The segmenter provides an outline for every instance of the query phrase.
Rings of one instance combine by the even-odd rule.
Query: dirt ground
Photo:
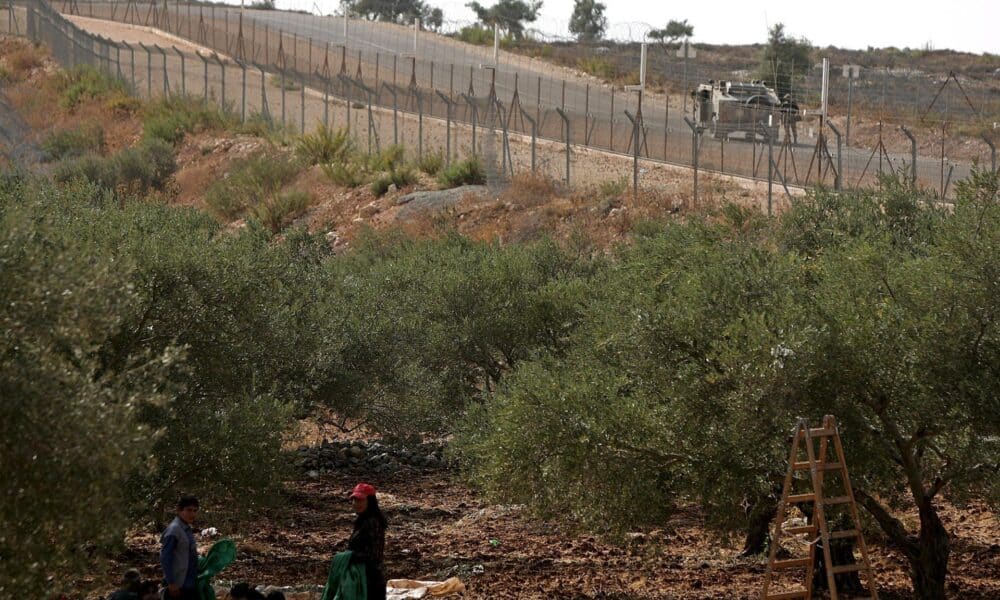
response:
[[[345,495],[359,479],[369,480],[379,490],[380,502],[390,522],[387,538],[387,568],[389,577],[440,580],[456,575],[467,585],[467,598],[562,598],[757,599],[767,559],[739,557],[741,540],[707,530],[697,509],[682,508],[660,526],[611,539],[587,534],[568,524],[559,525],[536,519],[528,507],[492,504],[461,483],[458,473],[442,469],[429,472],[367,478],[364,474],[330,473],[314,478],[295,476],[287,482],[287,507],[250,516],[230,515],[218,507],[205,506],[197,527],[217,527],[222,536],[231,537],[238,546],[238,560],[220,576],[219,584],[245,580],[254,584],[289,586],[304,592],[298,598],[319,598],[315,587],[324,583],[330,559],[351,530],[352,514]],[[1000,521],[985,508],[973,505],[960,510],[949,506],[942,513],[952,537],[950,597],[966,600],[1000,599]],[[135,531],[127,540],[127,547],[103,573],[78,583],[88,599],[98,599],[122,569],[133,565],[149,577],[157,576],[157,534]],[[881,599],[911,598],[906,567],[899,552],[885,546],[875,535],[868,534]],[[915,515],[903,516],[911,523]]]

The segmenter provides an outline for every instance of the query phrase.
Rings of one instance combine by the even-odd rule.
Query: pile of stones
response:
[[[323,473],[335,471],[348,472],[387,474],[406,471],[413,472],[424,472],[450,468],[450,464],[444,456],[444,443],[432,441],[403,444],[389,444],[384,441],[367,441],[361,440],[339,441],[325,440],[319,445],[298,448],[298,464],[311,477],[317,477]]]

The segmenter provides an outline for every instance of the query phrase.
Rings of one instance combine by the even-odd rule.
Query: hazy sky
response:
[[[849,48],[884,47],[888,46],[921,48],[928,44],[937,49],[948,48],[972,52],[1000,54],[1000,0],[951,0],[932,2],[925,0],[840,0],[833,2],[790,0],[739,1],[733,0],[689,0],[682,2],[668,2],[661,0],[603,0],[607,7],[606,13],[615,37],[640,40],[649,26],[663,27],[669,19],[687,19],[695,28],[695,39],[710,43],[751,43],[765,41],[767,25],[782,21],[790,35],[807,37],[816,47],[830,45]],[[567,27],[574,0],[544,0],[540,18],[532,27],[550,34],[569,36]],[[475,15],[465,6],[466,0],[425,0],[428,4],[442,8],[448,21],[471,21]],[[279,8],[295,8],[332,13],[339,7],[339,0],[276,0]],[[479,0],[484,5],[492,5],[494,0]]]

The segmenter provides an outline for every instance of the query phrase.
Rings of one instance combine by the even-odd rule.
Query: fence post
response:
[[[399,145],[398,134],[398,109],[397,92],[388,82],[384,82],[383,87],[389,92],[392,97],[393,121],[393,141],[394,145]]]
[[[439,90],[435,91],[441,99],[446,103],[446,154],[445,159],[446,165],[450,166],[451,148],[451,132],[452,110],[452,100],[446,95]],[[394,107],[395,105],[395,96],[394,98]]]
[[[322,76],[324,84],[324,127],[329,129],[329,89],[330,85],[329,78],[328,74]]]
[[[306,131],[305,126],[305,93],[306,81],[304,77],[300,77],[300,133],[304,135]]]
[[[135,75],[135,56],[134,47],[127,43],[123,42],[128,49],[130,53],[130,63],[131,81],[131,85],[132,93],[138,96],[139,92],[137,88],[136,80]],[[74,39],[74,52],[77,45]]]
[[[911,145],[911,187],[916,188],[917,178],[917,143],[915,138],[911,132],[905,126],[901,125],[900,128],[910,141]]]
[[[531,127],[531,165],[532,173],[536,173],[536,156],[537,134],[537,124],[534,118],[531,117],[523,108],[519,106],[523,117],[528,120]]]
[[[626,109],[624,113],[631,123],[633,128],[633,199],[637,199],[638,187],[638,175],[639,171],[638,167],[639,153],[639,133],[639,121]]]
[[[266,95],[266,73],[263,65],[255,63],[255,65],[259,71],[261,84],[260,83],[261,101],[261,113],[269,123],[271,120]]]
[[[179,56],[181,63],[181,92],[183,96],[186,96],[186,60],[184,54],[175,46],[171,46],[175,52]]]
[[[208,74],[207,59],[202,55],[200,51],[196,51],[196,54],[203,63],[203,102],[207,104],[208,100]]]
[[[213,52],[213,57],[215,61],[219,64],[221,72],[221,103],[220,105],[223,110],[225,110],[226,104],[226,90],[225,67],[224,61],[222,61],[218,54]]]
[[[161,55],[162,60],[163,72],[164,80],[163,78],[164,97],[168,97],[170,95],[169,82],[169,77],[168,73],[167,64],[166,54],[165,50],[157,45],[153,45]]]
[[[472,153],[473,157],[477,157],[476,138],[477,114],[477,108],[475,103],[467,94],[460,94],[460,95],[470,107],[472,111]]]
[[[140,42],[138,43],[142,49],[146,52],[147,56],[147,98],[150,99],[152,98],[151,88],[152,90],[152,79],[151,75],[152,71],[151,64],[151,56],[150,49]]]
[[[242,79],[241,83],[242,87],[241,92],[241,122],[246,122],[246,112],[247,90],[247,72],[246,63],[239,61],[235,61],[240,67],[242,71]]]
[[[286,76],[284,66],[284,60],[281,60],[283,64],[279,67],[280,71],[281,102],[281,123],[284,128],[286,125]]]
[[[767,214],[770,218],[772,215],[773,182],[774,169],[773,150],[773,145],[771,137],[766,128],[767,127],[762,127],[768,144],[768,195]]]
[[[842,138],[841,133],[837,127],[831,122],[827,120],[827,124],[836,136],[837,140],[837,169],[835,181],[835,191],[842,191],[843,187],[842,143]]]
[[[423,99],[422,95],[418,89],[414,89],[417,98],[418,116],[418,159],[422,159],[423,147]]]
[[[685,115],[684,120],[692,132],[692,152],[693,176],[693,182],[694,186],[693,193],[693,204],[698,205],[698,137],[701,132],[701,127],[691,120]]]
[[[571,140],[570,123],[569,118],[561,108],[555,108],[556,111],[562,119],[565,131],[565,144],[566,162],[565,181],[568,186],[570,183],[570,138]]]

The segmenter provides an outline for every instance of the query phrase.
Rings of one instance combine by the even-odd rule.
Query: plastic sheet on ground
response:
[[[424,581],[401,579],[395,579],[387,581],[387,600],[418,599],[428,597],[438,598],[464,594],[466,586],[456,577],[452,577],[442,582]]]

